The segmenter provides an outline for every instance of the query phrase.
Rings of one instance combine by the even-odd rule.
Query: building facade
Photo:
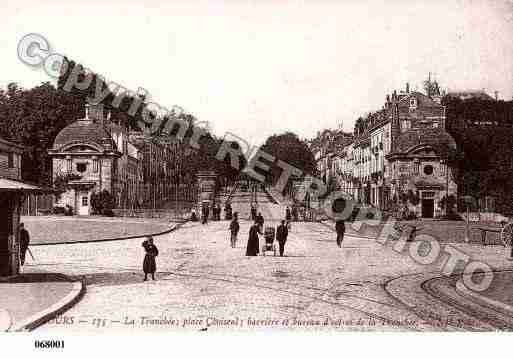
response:
[[[317,155],[322,178],[327,182],[332,175],[337,177],[338,188],[351,195],[357,202],[384,210],[400,210],[419,217],[431,218],[443,215],[448,210],[444,205],[444,198],[457,194],[457,187],[447,163],[447,157],[456,146],[454,140],[445,129],[445,109],[441,103],[442,95],[437,83],[428,80],[427,94],[410,90],[407,83],[405,90],[387,95],[384,107],[356,121],[352,139],[348,139],[341,148],[322,142],[331,140],[328,136],[316,141]],[[328,159],[335,159],[336,163],[335,170],[330,170]]]
[[[123,126],[111,122],[109,116],[105,116],[102,104],[86,105],[86,117],[78,120],[61,130],[54,140],[53,147],[48,151],[52,158],[52,167],[54,184],[58,187],[64,186],[65,191],[57,197],[56,206],[70,206],[76,215],[88,215],[92,214],[91,201],[92,194],[107,191],[115,198],[117,206],[121,205],[124,200],[136,201],[137,197],[136,193],[142,180],[141,167],[141,162],[138,149],[129,142],[128,131]]]

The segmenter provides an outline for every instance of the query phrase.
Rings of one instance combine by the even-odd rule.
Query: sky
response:
[[[169,108],[176,104],[196,116],[201,121],[208,121],[217,136],[230,132],[253,144],[261,144],[269,135],[291,131],[303,138],[311,138],[324,128],[340,128],[351,132],[356,118],[383,106],[386,94],[403,89],[408,81],[412,89],[419,89],[430,71],[444,89],[484,89],[491,95],[497,90],[500,98],[510,100],[513,96],[513,1],[417,1],[413,0],[367,1],[245,1],[241,0],[181,1],[146,0],[142,2],[111,0],[70,1],[66,0],[26,1],[3,0],[0,25],[0,87],[14,81],[27,88],[52,80],[41,68],[30,68],[17,58],[18,41],[27,33],[39,33],[48,40],[53,52],[66,55],[108,79],[135,91],[140,87],[148,91],[152,101]]]

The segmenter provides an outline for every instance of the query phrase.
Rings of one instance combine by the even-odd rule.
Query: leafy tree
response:
[[[116,202],[115,197],[106,190],[100,192],[96,192],[91,195],[91,201],[90,199],[92,209],[94,214],[101,214],[110,216],[114,213],[111,211],[115,208]]]
[[[295,134],[291,132],[287,132],[279,135],[273,135],[269,137],[261,148],[265,152],[272,155],[276,158],[300,170],[304,174],[308,174],[315,175],[317,171],[314,157],[308,146],[307,142],[301,139]],[[278,180],[283,170],[278,165],[276,163],[270,164],[271,168],[267,175],[266,179],[268,183],[275,184]],[[289,178],[288,188],[291,188],[291,181]]]
[[[447,96],[443,99],[443,103],[446,107],[446,128],[456,141],[457,150],[448,154],[448,160],[453,174],[453,178],[458,185],[458,197],[465,195],[470,195],[476,198],[490,195],[495,197],[497,210],[504,213],[513,213],[513,191],[511,178],[513,178],[513,165],[511,159],[513,155],[513,101],[502,101],[486,100],[475,98],[464,100]],[[460,204],[460,209],[464,208]]]
[[[9,84],[6,91],[0,91],[0,136],[26,147],[22,160],[22,178],[35,183],[51,184],[51,160],[46,151],[52,146],[55,137],[60,130],[83,115],[83,104],[80,98],[58,90],[51,84],[47,82],[31,89],[23,89],[14,84]]]

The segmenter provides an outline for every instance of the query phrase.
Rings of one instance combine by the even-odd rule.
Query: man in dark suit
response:
[[[258,216],[257,214],[255,221],[260,227],[262,231],[263,230],[263,226],[265,221],[264,222],[264,218],[260,212],[258,212]]]
[[[209,208],[208,204],[204,203],[202,209],[202,224],[207,224],[208,222],[209,212]]]
[[[280,256],[282,257],[284,252],[284,248],[288,235],[288,230],[284,220],[282,220],[280,225],[277,228],[276,238],[279,244],[279,248]]]
[[[238,222],[238,217],[237,212],[235,212],[233,220],[231,222],[229,227],[231,235],[230,240],[232,249],[236,247],[237,235],[239,231],[240,227],[239,223]]]

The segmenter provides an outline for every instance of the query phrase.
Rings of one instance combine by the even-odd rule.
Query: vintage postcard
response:
[[[291,1],[210,0],[200,1],[129,0],[49,1],[9,0],[1,3],[0,82],[0,327],[2,342],[18,332],[35,333],[34,350],[60,349],[67,343],[58,335],[192,333],[197,335],[268,332],[299,335],[347,332],[508,332],[513,330],[513,5],[512,1]]]

